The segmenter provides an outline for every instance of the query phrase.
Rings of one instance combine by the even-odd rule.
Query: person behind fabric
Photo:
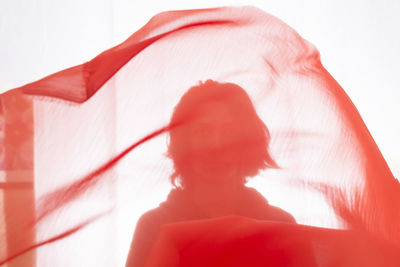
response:
[[[211,80],[192,87],[184,94],[174,110],[170,124],[180,124],[169,132],[169,138],[168,155],[174,163],[174,172],[171,176],[171,181],[175,188],[169,193],[167,200],[154,209],[149,211],[142,215],[137,224],[126,264],[127,267],[143,267],[162,225],[171,223],[233,215],[238,215],[255,219],[295,223],[295,219],[287,212],[279,208],[269,205],[267,200],[257,190],[245,186],[248,179],[257,175],[259,171],[268,168],[279,168],[268,152],[270,136],[267,128],[258,115],[246,91],[238,85],[231,83],[219,83]]]

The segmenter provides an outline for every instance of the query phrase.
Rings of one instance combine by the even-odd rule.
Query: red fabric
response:
[[[8,219],[25,211],[21,208],[5,209],[2,216],[7,238],[1,239],[0,262],[12,264],[29,253],[36,255],[29,259],[29,265],[48,266],[128,266],[207,266],[264,266],[269,263],[289,266],[399,266],[400,226],[400,189],[356,109],[343,90],[322,66],[317,49],[280,20],[253,7],[227,8],[165,12],[155,16],[142,28],[121,44],[104,52],[89,62],[57,73],[1,95],[2,103],[13,99],[32,104],[32,116],[24,116],[26,108],[22,106],[20,110],[2,109],[6,130],[11,112],[19,115],[19,129],[32,127],[33,152],[29,157],[34,184],[29,190],[32,199],[27,200],[36,214],[19,228],[9,232]],[[3,161],[5,176],[10,177],[12,169],[25,168],[26,161],[19,161],[12,166]],[[3,142],[6,158],[14,154],[16,145],[4,137]],[[17,246],[12,242],[33,231],[36,235]],[[17,151],[22,159],[28,153],[22,149]],[[15,189],[3,186],[4,193]]]
[[[225,217],[214,219],[172,224],[168,224],[164,226],[145,266],[291,266],[382,266],[398,266],[399,262],[397,252],[382,244],[377,240],[369,239],[361,233],[353,231],[326,229],[293,224],[254,220],[243,217]]]

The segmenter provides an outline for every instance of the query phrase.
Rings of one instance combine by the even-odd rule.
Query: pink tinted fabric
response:
[[[6,137],[2,141],[5,157],[29,157],[12,165],[5,159],[2,164],[6,179],[2,188],[4,194],[21,194],[22,190],[9,187],[12,169],[28,168],[32,174],[25,205],[9,209],[12,204],[4,196],[2,217],[7,237],[1,240],[1,263],[14,264],[25,256],[29,266],[203,266],[399,266],[400,218],[399,184],[392,174],[354,106],[343,90],[322,66],[317,49],[280,20],[253,7],[239,7],[165,12],[157,15],[123,43],[106,51],[87,63],[62,71],[1,95],[2,103],[15,99],[23,103],[31,103],[31,116],[26,116],[24,104],[15,109],[2,109]],[[7,127],[13,119],[11,112],[23,121],[18,127],[31,127],[30,141],[33,151],[18,149],[7,135]],[[21,218],[20,226],[11,226],[9,218]],[[16,215],[34,213],[27,219]],[[12,240],[25,239],[17,244]]]

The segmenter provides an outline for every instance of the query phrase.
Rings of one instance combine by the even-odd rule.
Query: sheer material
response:
[[[0,239],[0,263],[12,266],[164,266],[380,266],[399,266],[400,226],[400,188],[354,106],[343,90],[322,66],[317,49],[280,20],[253,7],[225,8],[165,12],[155,16],[142,28],[121,44],[104,52],[89,62],[57,73],[1,95],[2,128],[3,210],[1,220],[7,237]],[[194,87],[200,92],[187,97]]]

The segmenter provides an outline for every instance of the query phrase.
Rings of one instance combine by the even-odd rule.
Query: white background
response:
[[[233,0],[213,1],[208,0],[204,1],[176,0],[171,1],[155,0],[136,1],[126,0],[0,0],[0,88],[1,92],[33,81],[60,70],[89,60],[104,50],[121,42],[142,26],[154,15],[162,11],[177,9],[200,8],[229,5],[254,5],[282,19],[318,48],[321,54],[322,63],[349,95],[357,107],[395,176],[400,178],[400,118],[400,91],[400,15],[400,1],[396,0],[291,0],[269,0],[237,1]]]

